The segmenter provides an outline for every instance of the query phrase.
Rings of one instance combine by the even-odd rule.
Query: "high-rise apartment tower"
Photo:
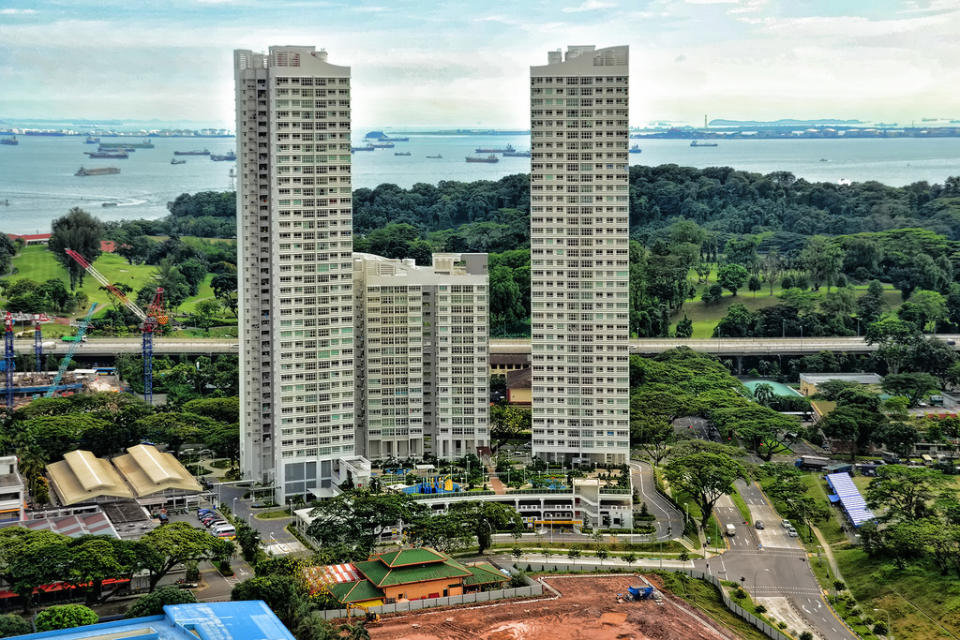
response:
[[[341,460],[349,460],[354,454],[354,328],[352,282],[352,210],[350,134],[350,68],[328,63],[326,51],[300,46],[276,46],[266,54],[235,50],[238,233],[239,257],[241,404],[241,466],[245,478],[274,483],[278,500],[332,487]]]
[[[548,65],[531,67],[531,243],[533,455],[552,460],[623,463],[629,458],[628,199],[628,46],[597,49],[593,46],[570,46],[565,56],[558,51],[548,53]]]

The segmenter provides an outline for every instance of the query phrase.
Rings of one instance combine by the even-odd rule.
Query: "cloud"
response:
[[[611,2],[605,2],[602,0],[587,0],[578,6],[562,8],[562,12],[567,13],[574,13],[592,11],[616,7],[617,5]]]
[[[2,8],[4,9],[0,9],[0,15],[28,15],[37,14],[36,10],[32,9]]]
[[[364,13],[378,13],[383,12],[388,10],[388,8],[383,6],[361,6],[357,7],[352,7],[352,10],[357,12]]]
[[[688,4],[704,5],[707,4],[739,4],[740,0],[684,0]]]

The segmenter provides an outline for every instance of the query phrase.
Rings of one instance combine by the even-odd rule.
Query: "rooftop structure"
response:
[[[86,535],[104,535],[116,538],[121,537],[105,513],[99,511],[91,514],[81,514],[21,521],[0,522],[0,528],[5,528],[11,526],[19,526],[34,530],[47,530],[74,538]]]
[[[126,498],[153,503],[170,493],[183,494],[195,494],[203,490],[201,486],[174,456],[158,451],[153,445],[138,445],[126,449],[128,453],[109,460],[98,458],[88,451],[77,450],[66,453],[64,459],[47,466],[47,473],[55,493],[61,504],[67,505],[104,498]]]
[[[882,377],[874,373],[807,373],[799,375],[800,383],[800,391],[802,395],[807,396],[817,393],[819,385],[829,381],[841,381],[866,385],[878,385],[882,383]]]
[[[867,506],[863,497],[848,472],[830,473],[826,477],[828,484],[836,495],[830,496],[831,501],[839,501],[850,522],[856,528],[877,518]]]
[[[295,640],[293,636],[263,601],[249,601],[201,603],[164,606],[164,615],[125,619],[73,628],[17,636],[24,640],[54,639],[61,640],[115,640],[123,638],[143,640],[246,640]]]
[[[462,564],[442,553],[429,548],[416,548],[394,551],[372,556],[367,561],[306,569],[306,576],[313,591],[326,591],[343,604],[354,604],[369,607],[400,600],[415,600],[460,595],[488,584],[501,584],[510,579],[488,563]]]

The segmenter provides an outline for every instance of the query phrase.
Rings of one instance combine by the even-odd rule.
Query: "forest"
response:
[[[720,167],[700,169],[663,164],[655,167],[635,166],[630,169],[631,288],[630,325],[632,335],[686,337],[701,331],[718,336],[855,335],[884,313],[896,312],[927,329],[960,327],[960,177],[949,178],[942,184],[917,183],[896,188],[873,182],[842,185],[809,182],[784,171],[764,175]],[[354,190],[354,246],[358,250],[427,264],[433,251],[490,252],[491,300],[491,333],[496,336],[529,336],[529,180],[527,174],[516,174],[494,181],[419,183],[407,189],[391,184]],[[236,235],[234,193],[181,194],[169,207],[171,215],[160,221],[130,221],[107,226],[107,236],[122,242],[135,259],[156,261],[163,243],[148,244],[143,237],[160,234]],[[895,306],[877,287],[900,293]],[[738,305],[740,293],[747,291],[754,297],[752,304]]]

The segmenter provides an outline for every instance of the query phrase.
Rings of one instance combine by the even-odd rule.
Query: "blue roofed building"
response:
[[[122,639],[131,640],[295,640],[293,636],[263,601],[251,601],[202,603],[165,606],[163,615],[126,619],[73,628],[16,636],[21,639],[94,640]]]
[[[831,502],[839,503],[846,515],[849,521],[855,528],[859,528],[862,524],[876,520],[876,516],[867,506],[863,497],[848,473],[841,472],[828,474],[826,478],[829,486],[834,493],[828,496]]]

